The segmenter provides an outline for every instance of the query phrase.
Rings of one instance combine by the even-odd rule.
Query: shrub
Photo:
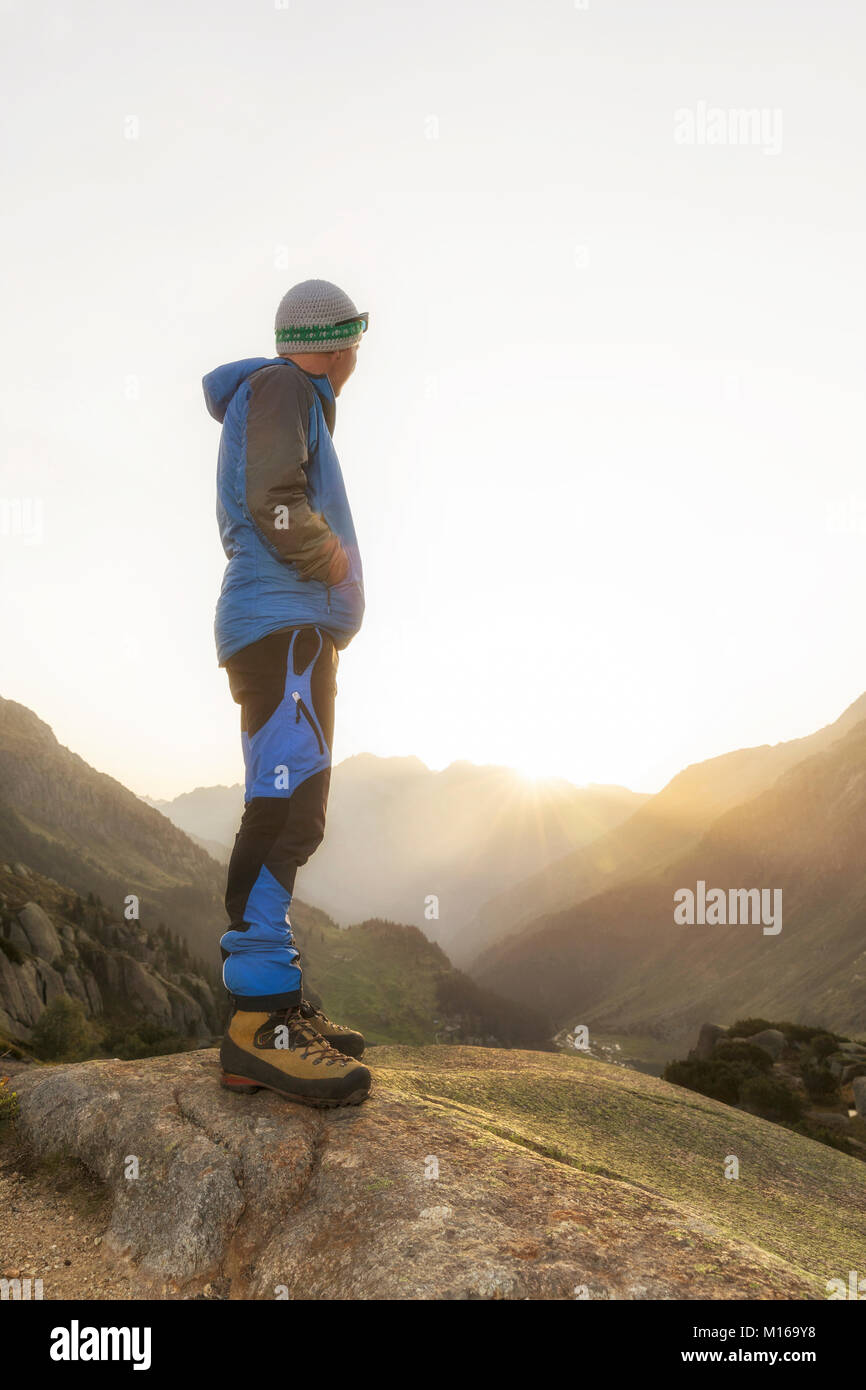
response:
[[[750,1077],[744,1081],[740,1095],[740,1103],[768,1119],[782,1119],[793,1120],[800,1117],[802,1110],[802,1101],[789,1087],[774,1077],[766,1075]]]
[[[663,1074],[667,1081],[729,1104],[737,1104],[742,1078],[735,1068],[726,1062],[718,1061],[685,1060],[668,1063]]]
[[[712,1059],[738,1065],[744,1075],[769,1072],[773,1064],[772,1058],[761,1048],[747,1042],[720,1040],[715,1046]]]
[[[0,1124],[12,1119],[16,1113],[18,1101],[17,1093],[12,1090],[9,1076],[0,1076]]]
[[[825,1032],[814,1037],[810,1043],[810,1048],[814,1056],[819,1060],[823,1060],[838,1049],[838,1044],[837,1039],[831,1034]]]
[[[112,1026],[104,1035],[102,1046],[112,1056],[125,1060],[130,1060],[177,1053],[190,1049],[190,1042],[176,1033],[152,1021],[138,1020],[133,1026]]]
[[[81,1002],[64,995],[55,999],[44,1011],[33,1030],[32,1039],[33,1050],[43,1061],[68,1061],[79,1060],[89,1055],[94,1045],[94,1036]]]
[[[800,1074],[803,1080],[807,1093],[812,1100],[827,1103],[838,1101],[841,1094],[839,1083],[827,1067],[820,1067],[807,1062],[800,1065]]]
[[[773,1025],[783,1032],[790,1043],[810,1043],[814,1037],[824,1034],[826,1030],[819,1026],[800,1025],[785,1021]]]
[[[730,1034],[741,1037],[748,1037],[758,1033],[778,1026],[763,1018],[751,1018],[737,1021],[731,1025]]]
[[[791,1126],[795,1131],[809,1138],[833,1148],[849,1154],[855,1155],[859,1152],[847,1136],[824,1126],[819,1125],[807,1118],[803,1118]]]

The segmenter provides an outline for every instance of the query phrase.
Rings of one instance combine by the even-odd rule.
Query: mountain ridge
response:
[[[533,925],[552,912],[569,908],[652,868],[697,843],[716,817],[770,786],[780,776],[815,751],[829,746],[866,716],[866,693],[862,694],[830,724],[797,739],[728,752],[687,766],[630,817],[591,843],[578,849],[484,904],[468,933],[475,952],[467,964],[472,972],[485,969],[484,948],[477,948],[494,920],[498,925],[499,942],[525,929],[533,931]]]
[[[769,1016],[822,1024],[837,1031],[866,1028],[866,868],[861,857],[866,838],[866,719],[824,748],[790,767],[773,785],[718,817],[701,838],[672,861],[550,915],[499,943],[477,964],[472,974],[488,987],[546,1009],[556,1021],[576,1018],[599,1029],[674,1037],[689,1031],[707,1017]],[[681,926],[673,921],[674,893],[699,881],[721,889],[763,887],[782,890],[783,924],[779,935],[765,935],[761,925]]]
[[[419,759],[358,754],[334,766],[325,841],[298,876],[297,891],[344,924],[365,915],[412,923],[442,945],[457,965],[465,958],[464,926],[493,883],[519,876],[524,868],[543,863],[566,847],[585,842],[624,818],[645,801],[648,795],[601,784],[579,789],[565,779],[550,778],[531,783],[508,767],[457,760],[438,772],[429,770]],[[242,812],[243,788],[196,789],[157,807],[201,844],[221,843],[229,850]],[[437,915],[429,915],[429,898],[435,898]]]

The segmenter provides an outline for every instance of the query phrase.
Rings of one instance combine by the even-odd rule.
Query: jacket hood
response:
[[[202,383],[207,409],[213,418],[222,423],[229,405],[236,392],[246,379],[256,371],[269,364],[282,360],[260,357],[246,359],[226,364],[215,369],[204,377]]]
[[[202,383],[207,409],[213,418],[222,423],[231,401],[239,388],[248,377],[263,367],[287,361],[283,357],[267,358],[259,357],[246,359],[226,364],[215,369],[204,377]],[[328,375],[317,375],[307,372],[296,364],[292,364],[312,382],[324,403],[332,408],[336,401]],[[333,415],[328,423],[331,429],[333,422]]]

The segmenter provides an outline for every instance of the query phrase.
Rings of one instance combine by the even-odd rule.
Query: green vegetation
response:
[[[10,1077],[0,1076],[0,1126],[13,1118],[17,1110],[18,1100],[17,1095],[11,1086]]]
[[[737,1104],[744,1075],[742,1071],[727,1063],[719,1061],[690,1059],[669,1063],[664,1070],[664,1080],[731,1105]]]
[[[806,1116],[797,1120],[789,1127],[813,1140],[845,1153],[859,1156],[858,1151],[847,1136],[819,1124]]]
[[[740,1103],[745,1107],[769,1119],[780,1120],[797,1120],[802,1112],[802,1099],[778,1078],[766,1075],[758,1075],[746,1078],[743,1082],[740,1091]]]
[[[765,1030],[778,1026],[763,1018],[748,1018],[746,1019],[738,1020],[731,1025],[730,1031],[733,1036],[747,1038]]]
[[[841,1082],[826,1063],[831,1058],[851,1068],[853,1074],[866,1073],[866,1066],[840,1052],[840,1044],[851,1041],[845,1037],[827,1032],[824,1028],[773,1022],[762,1018],[740,1019],[731,1026],[730,1036],[716,1041],[711,1058],[678,1060],[668,1064],[663,1075],[667,1081],[779,1123],[815,1141],[860,1158],[863,1152],[844,1134],[805,1115],[806,1101],[828,1107],[839,1107],[842,1097]],[[784,1033],[788,1043],[782,1068],[776,1069],[768,1053],[747,1041],[739,1041],[771,1028]],[[799,1075],[805,1096],[795,1086]]]
[[[32,1047],[36,1056],[45,1061],[71,1062],[85,1059],[91,1054],[95,1041],[94,1032],[79,1001],[63,995],[55,999],[46,1009],[33,1030]]]
[[[31,1046],[33,1055],[43,1062],[66,1063],[86,1060],[95,1056],[108,1056],[126,1060],[168,1055],[194,1049],[195,1043],[171,1029],[140,1016],[113,1016],[107,1020],[88,1021],[82,1004],[66,996],[59,996],[45,1011],[33,1031]]]
[[[162,1056],[192,1050],[194,1044],[177,1033],[152,1021],[139,1019],[121,1024],[115,1022],[106,1026],[101,1037],[101,1050],[111,1056],[124,1061],[156,1056]]]
[[[752,1076],[756,1072],[769,1072],[772,1068],[773,1062],[768,1053],[758,1046],[745,1042],[724,1040],[717,1043],[714,1052],[714,1059],[732,1064],[744,1076]]]
[[[833,1034],[823,1033],[812,1038],[810,1042],[810,1049],[814,1057],[818,1060],[823,1060],[838,1049],[839,1041]]]
[[[805,1088],[810,1099],[818,1103],[828,1104],[839,1102],[841,1094],[839,1083],[827,1067],[815,1065],[814,1061],[805,1060],[800,1067],[800,1072]]]

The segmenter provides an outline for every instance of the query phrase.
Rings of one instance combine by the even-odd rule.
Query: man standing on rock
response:
[[[330,774],[338,655],[360,628],[364,606],[362,570],[355,532],[333,436],[337,397],[353,372],[368,318],[340,288],[325,280],[307,280],[287,291],[276,313],[276,357],[247,359],[216,368],[202,382],[208,410],[222,425],[218,464],[218,521],[227,564],[217,608],[215,630],[219,665],[226,667],[233,699],[239,704],[246,778],[244,813],[230,861],[225,902],[231,925],[221,939],[224,979],[234,1010],[221,1048],[222,1084],[243,1093],[267,1086],[293,1100],[316,1106],[354,1105],[367,1098],[372,1077],[358,1060],[365,1046],[362,1035],[332,1022],[303,997],[301,969],[288,915],[296,874],[323,839]]]

